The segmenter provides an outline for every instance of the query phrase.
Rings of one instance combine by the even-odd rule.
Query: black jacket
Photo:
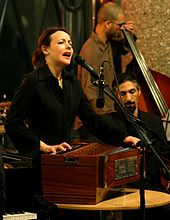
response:
[[[47,144],[53,145],[65,142],[71,143],[71,130],[73,126],[76,115],[80,118],[83,123],[89,130],[93,134],[105,142],[109,141],[109,143],[119,139],[122,140],[128,135],[125,131],[122,132],[117,125],[112,122],[103,119],[94,112],[84,94],[80,84],[75,75],[63,70],[62,74],[63,84],[63,89],[59,86],[58,81],[51,73],[47,66],[36,70],[29,74],[26,74],[20,86],[15,94],[5,122],[5,130],[17,149],[22,154],[33,157],[39,153],[40,139]]]

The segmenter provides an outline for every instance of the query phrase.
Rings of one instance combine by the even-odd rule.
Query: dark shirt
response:
[[[168,144],[167,146],[167,141],[163,126],[161,119],[157,116],[153,114],[147,112],[139,111],[139,112],[138,116],[139,122],[136,123],[141,126],[145,131],[148,137],[151,141],[153,145],[155,145],[157,149],[161,155],[165,155],[169,156],[167,154],[169,151],[170,150]],[[136,129],[131,122],[127,120],[123,114],[119,112],[114,112],[106,114],[103,116],[104,120],[112,121],[113,119],[115,124],[116,123],[118,125],[119,129],[122,129],[122,131],[126,132],[131,135],[134,136],[141,138],[140,134],[139,133],[139,129]]]
[[[145,124],[139,123],[146,132],[147,137],[148,137],[152,144],[152,145],[159,155],[170,159],[170,149],[168,145],[162,121],[161,121],[160,117],[157,116],[153,114],[147,112],[139,111],[138,117],[141,121],[142,122]],[[128,131],[134,135],[136,135],[136,133],[139,137],[139,133],[137,132],[128,124],[129,129]],[[153,150],[149,149],[147,149],[151,151]]]
[[[10,108],[7,115],[5,126],[6,131],[12,141],[20,153],[31,157],[35,157],[39,154],[40,140],[50,145],[54,145],[59,144],[65,141],[66,142],[71,143],[71,130],[73,126],[76,115],[80,118],[84,125],[88,128],[90,132],[106,142],[113,142],[117,139],[124,139],[128,134],[125,132],[118,129],[116,124],[109,122],[111,121],[104,120],[94,112],[84,94],[80,83],[75,75],[64,71],[62,72],[63,88],[59,86],[57,78],[54,77],[46,65],[45,67],[35,70],[31,74],[26,74],[20,86],[15,94]]]

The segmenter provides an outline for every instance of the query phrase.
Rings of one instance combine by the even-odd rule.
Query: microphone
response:
[[[92,67],[88,64],[84,58],[78,55],[77,54],[74,58],[75,62],[88,71],[95,80],[98,80],[99,79],[98,75]]]
[[[98,87],[98,97],[96,101],[96,107],[99,108],[103,108],[104,106],[105,101],[104,100],[104,93],[103,88],[104,90],[104,67],[102,66],[101,65],[99,74]]]

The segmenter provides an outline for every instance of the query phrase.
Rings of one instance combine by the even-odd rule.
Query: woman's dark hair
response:
[[[44,45],[48,47],[50,45],[51,39],[51,35],[56,32],[59,31],[63,31],[70,35],[70,33],[63,27],[50,27],[46,29],[40,36],[37,43],[37,47],[34,51],[32,57],[32,63],[34,67],[39,67],[44,66],[46,62],[45,59],[44,54],[41,49],[41,46]]]

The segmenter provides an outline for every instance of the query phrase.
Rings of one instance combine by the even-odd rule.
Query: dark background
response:
[[[31,63],[31,59],[38,37],[47,26],[64,26],[69,30],[72,36],[75,53],[78,53],[82,45],[92,31],[94,24],[94,15],[99,5],[99,1],[87,0],[0,0],[0,102],[5,93],[10,101],[11,100],[16,88],[20,84],[23,74],[29,73],[33,68]]]

